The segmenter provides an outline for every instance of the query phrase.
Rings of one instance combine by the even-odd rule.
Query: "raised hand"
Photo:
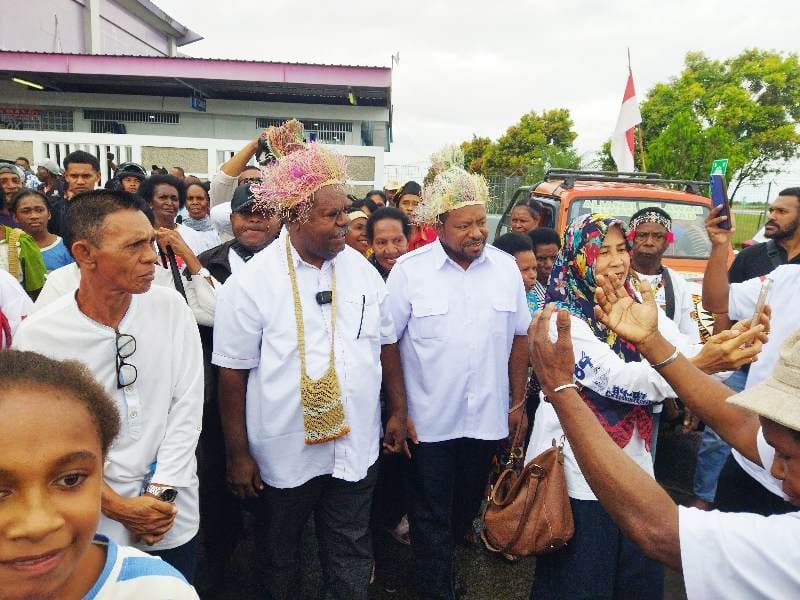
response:
[[[176,255],[180,257],[186,262],[189,256],[194,257],[194,254],[176,229],[157,228],[156,231],[156,237],[158,245],[164,250],[169,245]]]
[[[691,360],[698,368],[706,373],[711,374],[719,372],[736,370],[745,365],[755,362],[763,346],[762,340],[766,340],[765,327],[761,324],[750,329],[748,320],[747,327],[740,327],[724,331],[710,337],[703,346],[702,351]]]
[[[724,207],[720,205],[713,209],[705,220],[705,224],[706,230],[712,245],[725,245],[729,244],[736,229],[735,222],[735,218],[731,213],[730,229],[725,229],[719,225],[727,221],[728,217],[719,215]]]
[[[528,337],[531,362],[540,385],[545,395],[551,395],[554,388],[568,383],[572,383],[575,366],[575,362],[571,339],[570,314],[565,310],[560,310],[557,317],[557,327],[558,337],[555,343],[551,342],[549,332],[551,319],[554,308],[554,304],[547,304],[544,309],[536,312],[528,331]]]
[[[633,344],[638,344],[658,330],[658,308],[649,285],[642,285],[639,290],[642,296],[643,302],[638,304],[629,294],[622,281],[616,277],[609,277],[600,274],[596,275],[597,287],[595,293],[595,304],[594,311],[596,319],[621,337]]]

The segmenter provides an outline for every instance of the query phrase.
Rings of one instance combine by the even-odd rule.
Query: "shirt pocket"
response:
[[[361,339],[375,339],[379,337],[380,327],[380,316],[378,303],[375,297],[368,294],[362,295],[348,294],[336,299],[340,306],[337,310],[342,316],[342,328],[339,333],[354,340]]]
[[[506,335],[512,326],[516,310],[516,305],[513,298],[502,296],[496,296],[492,298],[492,330],[495,335]]]
[[[436,302],[421,302],[412,305],[412,317],[409,324],[409,330],[412,338],[423,339],[440,339],[445,337],[446,329],[446,321],[448,309],[447,302],[443,300]]]

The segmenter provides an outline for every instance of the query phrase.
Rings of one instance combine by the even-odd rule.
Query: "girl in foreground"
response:
[[[160,559],[95,534],[99,519],[104,457],[120,426],[117,410],[104,391],[78,362],[58,362],[35,353],[9,350],[0,354],[0,600],[130,600],[141,598],[152,600],[180,600],[198,598],[194,590],[175,569]]]

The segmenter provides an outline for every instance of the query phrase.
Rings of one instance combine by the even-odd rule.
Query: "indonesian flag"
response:
[[[641,115],[636,97],[632,73],[629,68],[629,75],[617,123],[611,142],[611,155],[619,171],[634,171],[634,127],[642,122]]]

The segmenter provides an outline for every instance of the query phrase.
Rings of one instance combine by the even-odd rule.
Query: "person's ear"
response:
[[[80,240],[72,243],[71,250],[72,254],[79,266],[86,267],[93,270],[96,266],[95,247],[86,240]]]

